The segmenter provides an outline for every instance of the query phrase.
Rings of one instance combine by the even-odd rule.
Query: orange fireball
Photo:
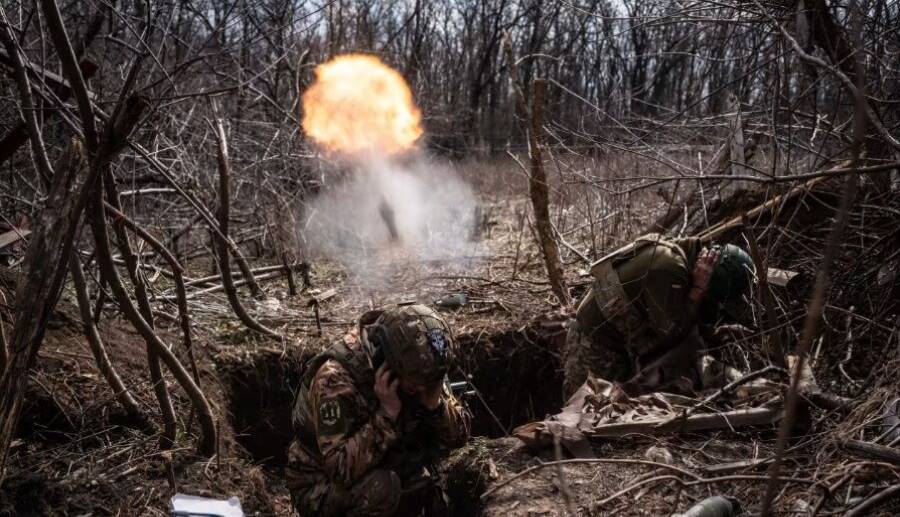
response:
[[[415,106],[410,89],[401,75],[374,56],[359,54],[341,55],[315,68],[316,79],[303,95],[302,100],[304,113],[302,125],[307,135],[327,151],[351,155],[365,153],[395,154],[412,148],[422,133],[419,110]]]

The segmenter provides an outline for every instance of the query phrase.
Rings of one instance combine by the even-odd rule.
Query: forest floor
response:
[[[176,450],[159,452],[157,439],[129,426],[95,367],[69,292],[64,294],[40,352],[0,500],[0,515],[167,515],[168,500],[175,491],[217,497],[238,496],[247,515],[290,515],[290,505],[282,474],[291,433],[290,409],[305,359],[353,328],[359,315],[370,308],[408,300],[432,303],[449,294],[466,293],[465,305],[444,311],[459,341],[461,369],[480,394],[468,401],[475,418],[474,440],[445,461],[449,493],[458,515],[667,515],[712,494],[733,495],[754,511],[765,488],[765,461],[774,451],[775,427],[657,436],[638,435],[592,443],[598,459],[646,460],[650,447],[667,448],[675,465],[693,475],[685,478],[647,462],[539,464],[561,458],[555,451],[526,451],[509,435],[514,427],[557,413],[562,405],[560,353],[571,311],[559,308],[546,282],[543,263],[530,229],[528,202],[515,170],[478,185],[485,218],[482,235],[465,254],[449,261],[423,260],[399,247],[374,250],[363,267],[353,271],[335,260],[312,258],[312,284],[291,297],[283,276],[264,282],[265,300],[244,299],[257,317],[286,336],[281,342],[252,334],[236,322],[221,291],[192,300],[196,350],[203,385],[222,430],[216,458],[198,458],[192,451],[197,430],[186,397],[172,389],[182,431]],[[884,403],[898,396],[900,353],[896,316],[897,278],[881,284],[883,264],[897,259],[879,248],[896,240],[897,199],[884,201],[877,187],[864,185],[861,204],[839,258],[834,290],[821,339],[814,346],[813,370],[823,388],[854,398],[854,406],[844,411],[810,410],[803,420],[804,432],[793,444],[784,474],[795,479],[785,483],[776,507],[782,514],[825,515],[850,509],[900,479],[900,467],[847,455],[839,444],[848,437],[870,440],[881,435]],[[779,300],[789,341],[795,343],[840,189],[838,181],[822,184],[780,210],[778,217],[753,221],[772,246],[772,266],[801,272],[801,281]],[[591,258],[640,233],[668,209],[665,201],[648,193],[607,210],[615,216],[598,242],[565,206],[553,215],[567,245],[562,254],[575,299],[588,287],[587,262],[568,246]],[[141,338],[111,310],[103,313],[101,330],[113,361],[145,407],[154,407]],[[757,334],[719,344],[717,356],[746,371],[765,363]],[[753,206],[775,192],[740,196],[709,207],[703,223],[680,228],[688,235]],[[176,326],[161,320],[158,332],[171,343],[179,342]],[[319,306],[318,324],[310,300],[334,290]],[[896,503],[871,515],[896,515],[900,508]],[[731,232],[723,240],[740,244],[741,232]],[[536,465],[535,472],[512,479],[515,474]],[[761,460],[746,466],[728,467],[743,460]]]

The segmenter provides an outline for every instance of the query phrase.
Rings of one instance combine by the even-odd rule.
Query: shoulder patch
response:
[[[346,432],[348,427],[349,417],[348,411],[349,409],[348,405],[343,397],[331,397],[320,400],[317,410],[317,429],[319,434],[326,435],[342,434]]]

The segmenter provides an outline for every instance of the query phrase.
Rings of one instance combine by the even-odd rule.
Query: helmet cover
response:
[[[707,291],[707,301],[730,315],[735,316],[744,312],[746,304],[744,297],[750,286],[755,273],[754,263],[748,253],[738,246],[731,244],[712,246],[720,254],[719,259],[712,272]]]
[[[453,339],[448,325],[435,311],[424,305],[417,304],[404,306],[384,312],[378,319],[370,336],[373,340],[375,346],[380,346],[390,368],[403,379],[420,384],[428,385],[442,380],[449,370],[453,355]]]

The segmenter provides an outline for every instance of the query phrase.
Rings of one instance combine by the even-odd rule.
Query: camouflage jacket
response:
[[[386,467],[396,471],[400,477],[417,474],[443,450],[464,444],[469,435],[470,415],[446,389],[441,410],[431,414],[413,401],[404,400],[403,408],[396,422],[387,416],[374,393],[374,372],[358,341],[346,338],[344,343],[338,343],[309,364],[316,370],[305,377],[297,396],[293,414],[295,438],[289,451],[288,486],[292,490],[327,480],[348,487],[374,467]]]

